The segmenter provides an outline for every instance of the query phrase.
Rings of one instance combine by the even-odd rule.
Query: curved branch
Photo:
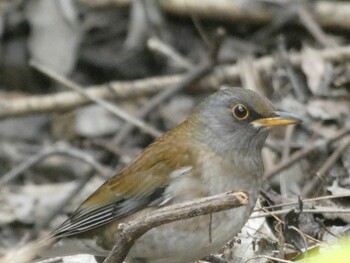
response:
[[[248,203],[248,194],[243,192],[228,192],[222,194],[181,203],[161,208],[151,212],[145,216],[139,218],[132,221],[127,224],[120,224],[119,226],[121,230],[117,238],[115,245],[109,255],[103,263],[122,263],[135,241],[152,228],[175,221],[183,219],[187,219],[192,217],[199,216],[230,209],[245,205]]]

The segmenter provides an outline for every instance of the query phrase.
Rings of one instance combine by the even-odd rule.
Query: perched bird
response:
[[[263,170],[261,151],[271,126],[294,124],[300,121],[296,116],[283,112],[275,111],[270,101],[259,94],[250,90],[239,88],[225,88],[210,96],[195,108],[192,114],[182,123],[159,138],[149,146],[128,166],[97,189],[89,198],[84,201],[71,217],[52,233],[59,241],[47,252],[45,256],[58,256],[82,253],[92,254],[101,257],[106,257],[115,243],[119,223],[124,223],[160,207],[230,191],[246,191],[249,195],[249,205],[230,210],[212,214],[211,223],[209,215],[178,221],[151,229],[138,240],[131,249],[127,257],[127,262],[160,263],[160,262],[185,263],[200,259],[221,248],[238,233],[250,216],[258,197]],[[211,227],[211,239],[209,235],[209,223]]]

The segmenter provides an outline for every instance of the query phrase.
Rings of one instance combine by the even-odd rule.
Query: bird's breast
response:
[[[231,158],[227,158],[208,151],[200,155],[199,163],[198,167],[200,167],[200,177],[203,184],[207,191],[208,195],[213,195],[229,191],[245,191],[254,196],[258,192],[261,181],[262,166],[259,163],[253,162],[247,158],[242,157],[234,160]]]
[[[182,260],[178,262],[189,262],[202,257],[216,251],[222,247],[238,233],[248,219],[255,205],[258,195],[260,183],[256,169],[246,168],[245,165],[236,164],[230,160],[224,158],[213,153],[206,153],[201,156],[196,166],[196,169],[192,168],[189,173],[183,175],[168,189],[174,197],[173,202],[192,200],[200,197],[213,195],[229,191],[246,191],[249,195],[249,204],[245,206],[212,214],[175,222],[152,229],[137,241],[131,251],[129,257],[132,258],[152,258],[152,262],[176,262],[177,258]]]

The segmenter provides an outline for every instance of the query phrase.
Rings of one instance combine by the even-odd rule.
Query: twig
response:
[[[285,131],[284,145],[283,148],[282,157],[282,161],[287,161],[290,154],[290,146],[292,137],[294,132],[295,127],[294,125],[292,126],[288,126]],[[281,176],[280,179],[280,190],[282,197],[284,197],[288,196],[288,180],[286,177],[288,176]]]
[[[300,200],[304,203],[317,201],[322,200],[332,199],[339,198],[350,197],[350,194],[346,194],[342,195],[330,195],[313,198],[305,199]],[[296,202],[291,202],[285,203],[269,206],[264,207],[265,210],[279,208],[279,207],[283,207],[293,205],[295,205],[299,203],[299,201],[294,201]],[[254,212],[261,210],[259,209],[255,209]]]
[[[83,152],[76,149],[70,148],[65,147],[59,144],[55,145],[43,150],[37,154],[29,158],[25,161],[10,171],[3,175],[0,179],[0,187],[1,187],[10,181],[14,179],[25,171],[44,159],[49,157],[53,155],[61,155],[65,156],[65,155],[73,157],[85,162],[91,165],[97,172],[105,177],[108,177],[108,173],[107,173],[105,168],[103,167],[90,156]]]
[[[130,18],[129,20],[128,31],[124,45],[125,50],[129,50],[138,49],[144,46],[149,32],[149,26],[147,22],[147,17],[145,9],[145,2],[141,0],[134,0],[131,4],[130,12],[129,16]]]
[[[270,41],[274,38],[267,39],[273,32],[275,32],[280,29],[287,24],[292,22],[296,17],[297,15],[297,11],[294,2],[286,1],[288,2],[285,2],[280,6],[278,11],[273,18],[273,20],[264,27],[253,34],[249,39],[255,42],[264,43],[265,45],[269,43],[267,42]]]
[[[349,213],[350,215],[350,209],[336,209],[332,207],[321,207],[323,208],[309,209],[303,209],[303,213],[310,213],[314,214],[321,213]],[[260,213],[252,216],[249,218],[255,218],[266,217],[274,215],[274,216],[286,214],[291,211],[289,210],[291,209],[281,209],[283,210],[273,211],[269,211],[265,213]]]
[[[160,40],[159,38],[153,37],[149,39],[148,38],[147,44],[148,48],[157,53],[171,60],[178,67],[184,69],[189,70],[194,66],[189,60],[184,57],[173,48]]]
[[[48,95],[34,96],[28,96],[20,98],[14,98],[10,100],[0,100],[0,118],[5,118],[26,115],[36,113],[44,113],[72,109],[91,102],[89,99],[75,92],[67,91]],[[94,97],[103,98],[115,97],[121,99],[139,96],[147,94],[151,94],[167,88],[183,80],[184,74],[173,75],[147,78],[139,80],[118,82],[120,81],[114,81],[107,84],[91,86],[85,89],[86,93]],[[218,66],[209,76],[198,82],[197,86],[204,90],[217,90],[222,83],[230,82],[231,83],[239,82],[239,70],[236,64],[230,65]],[[350,58],[350,46],[327,49],[317,51],[322,58],[331,62],[336,61],[342,61]],[[270,75],[273,70],[279,62],[272,56],[265,56],[254,61],[253,64],[256,69]],[[289,57],[293,66],[299,66],[301,62],[302,53],[289,53]],[[112,93],[110,89],[115,90]]]
[[[213,255],[210,255],[204,258],[203,260],[213,263],[229,263],[229,262],[222,258],[216,255],[212,254]]]
[[[163,90],[149,100],[147,104],[140,110],[139,114],[139,118],[142,119],[155,108],[163,102],[174,94],[191,85],[199,80],[208,74],[212,71],[217,62],[217,58],[219,49],[222,43],[223,37],[225,32],[219,28],[216,32],[215,36],[210,47],[209,57],[209,61],[205,60],[205,62],[187,73],[180,82],[173,85],[168,89]],[[114,144],[120,144],[131,131],[133,127],[130,123],[124,126],[117,135],[114,140]]]
[[[344,140],[336,149],[320,168],[316,173],[316,176],[313,177],[312,180],[307,183],[304,186],[301,192],[301,196],[305,197],[310,195],[312,191],[315,191],[315,189],[318,184],[323,178],[325,175],[332,167],[339,158],[341,155],[350,144],[350,136],[346,137]]]
[[[213,44],[210,37],[208,35],[206,31],[204,30],[200,20],[196,15],[192,14],[191,17],[193,23],[195,27],[201,38],[206,45],[209,49],[213,46]]]
[[[279,51],[282,64],[285,68],[288,77],[290,81],[292,87],[297,98],[299,102],[305,102],[307,98],[306,97],[306,88],[305,84],[297,74],[294,69],[289,57],[288,54],[285,43],[285,39],[282,37],[279,38],[278,49]]]
[[[297,7],[297,11],[299,18],[301,22],[305,27],[313,36],[318,42],[322,44],[323,47],[334,47],[335,45],[328,38],[314,18],[312,14],[310,12],[303,4],[299,2]]]
[[[219,27],[215,29],[214,36],[212,36],[212,43],[210,47],[209,45],[209,59],[211,63],[211,64],[216,65],[218,62],[218,57],[221,46],[224,39],[226,35],[226,31],[224,27]]]
[[[286,243],[285,236],[283,232],[283,229],[286,224],[284,223],[286,222],[281,223],[279,220],[275,227],[276,233],[277,231],[278,239],[278,244],[279,258],[285,258],[285,251],[284,251]],[[274,217],[276,217],[275,215]]]
[[[336,237],[338,239],[342,239],[343,237],[332,233],[325,225],[321,219],[317,217],[314,217],[315,222],[319,224],[322,229],[334,237]]]
[[[280,218],[276,216],[278,215],[272,212],[274,211],[269,211],[264,208],[265,207],[260,207],[260,210],[265,211],[265,213],[260,213],[253,215],[250,216],[250,219],[253,219],[257,217],[265,217],[269,216],[273,217],[277,222],[279,226],[280,225],[285,224],[283,220]],[[266,216],[262,216],[264,215],[266,214]],[[290,210],[291,209],[287,210],[290,211]],[[288,213],[287,211],[286,213]],[[277,228],[277,225],[276,226]]]
[[[50,69],[34,61],[31,61],[30,64],[35,68],[46,75],[65,86],[77,92],[107,110],[111,113],[127,122],[131,123],[139,128],[143,131],[155,137],[159,137],[162,133],[151,126],[140,120],[134,117],[122,109],[106,101],[94,96],[87,92],[81,87]]]
[[[264,213],[260,213],[256,215],[251,216],[250,219],[252,219],[260,217],[266,217],[270,216],[274,218],[278,223],[278,225],[284,225],[286,224],[284,221],[277,217],[277,215],[280,215],[289,213],[292,210],[288,209],[282,210],[271,212],[273,211],[268,211],[263,207],[259,208],[264,211],[267,211]],[[305,233],[300,230],[297,231],[300,233],[302,233],[302,235],[315,242],[316,243],[322,243],[322,241],[316,239],[309,235]],[[305,211],[312,213],[314,212],[310,209],[308,209]],[[281,213],[278,212],[282,211],[281,212]],[[304,213],[304,208],[303,211]],[[350,213],[350,210],[349,211]]]
[[[242,85],[242,87],[253,90],[266,96],[271,92],[267,89],[266,85],[264,85],[259,71],[255,68],[254,63],[254,58],[248,55],[243,58],[240,58],[237,63],[238,69],[239,67],[239,72]]]
[[[228,22],[237,23],[237,21],[252,22],[256,24],[266,23],[270,23],[276,15],[275,9],[271,9],[269,5],[255,4],[254,1],[238,1],[216,0],[185,0],[162,0],[158,2],[163,10],[170,13],[182,16],[191,16],[195,15],[202,19],[210,19]],[[323,27],[332,27],[346,30],[350,28],[350,5],[348,2],[338,1],[326,1],[315,1],[310,11],[317,22]],[[77,1],[93,7],[100,7],[110,5],[124,6],[130,4],[131,0],[106,0],[102,1],[86,0],[79,0]]]
[[[155,108],[165,100],[181,90],[202,78],[204,76],[210,73],[214,66],[214,65],[206,63],[195,68],[184,76],[182,80],[171,87],[162,91],[150,99],[146,105],[141,109],[138,116],[140,119],[143,118]],[[133,126],[130,122],[122,128],[115,138],[114,141],[115,144],[118,144],[124,140],[127,135],[132,131]]]
[[[122,263],[135,241],[149,230],[160,225],[183,219],[187,219],[193,217],[235,208],[244,205],[248,204],[248,194],[241,192],[231,192],[200,199],[194,201],[177,204],[158,209],[143,217],[134,220],[125,225],[118,225],[122,228],[117,238],[116,243],[109,255],[103,263]]]
[[[303,232],[299,229],[293,226],[291,227],[289,228],[291,228],[298,232],[299,234],[303,236],[304,239],[305,237],[310,240],[316,243],[325,245],[325,243],[324,242],[313,237]],[[297,229],[299,230],[296,230]]]
[[[293,263],[293,261],[287,260],[282,259],[278,258],[265,255],[258,255],[260,256],[253,257],[243,262],[244,263],[246,263],[252,260],[263,259],[261,258],[266,259],[268,259],[272,261],[280,262],[285,263]]]
[[[284,161],[283,161],[277,165],[272,169],[270,171],[266,172],[264,176],[264,180],[268,180],[269,179],[283,170],[289,167],[299,160],[303,158],[318,148],[321,147],[328,145],[328,144],[340,139],[350,133],[350,127],[348,127],[341,130],[336,134],[330,138],[326,140],[322,141],[317,140],[316,142],[312,143],[300,150],[293,153],[288,160]]]
[[[290,151],[292,138],[295,128],[295,126],[287,126],[285,134],[284,143],[283,151],[282,153],[282,157],[284,160],[288,159],[289,155],[290,155]]]

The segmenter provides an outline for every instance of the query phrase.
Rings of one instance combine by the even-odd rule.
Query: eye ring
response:
[[[249,111],[248,111],[247,107],[242,104],[237,104],[232,108],[232,112],[235,118],[241,121],[247,119],[249,115]]]

